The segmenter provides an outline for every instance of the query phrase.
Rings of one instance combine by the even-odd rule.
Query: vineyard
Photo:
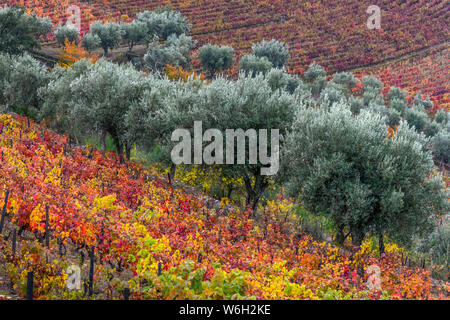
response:
[[[24,117],[2,115],[0,125],[1,175],[2,196],[1,206],[5,215],[4,229],[1,238],[1,267],[11,276],[11,284],[20,296],[25,296],[28,271],[34,271],[35,299],[69,298],[73,293],[65,289],[67,266],[80,260],[86,277],[89,254],[94,256],[93,298],[121,298],[124,287],[131,289],[132,297],[138,299],[233,298],[284,299],[352,298],[428,299],[440,297],[433,288],[427,271],[406,266],[406,256],[394,245],[388,246],[386,254],[379,263],[368,241],[357,251],[339,249],[323,242],[314,241],[311,237],[299,230],[289,213],[290,201],[281,199],[266,206],[263,223],[257,224],[251,217],[249,212],[241,214],[230,209],[225,215],[224,209],[209,207],[207,197],[185,193],[182,189],[172,190],[163,179],[131,162],[121,164],[115,154],[103,154],[92,148],[73,147],[67,137],[58,135]],[[383,291],[375,292],[368,290],[367,281],[370,274],[364,272],[374,261],[380,266],[382,274],[381,283]],[[17,229],[18,233],[14,253],[10,244]]]
[[[0,4],[18,4],[39,15],[51,17],[54,23],[64,23],[72,14],[66,10],[73,4],[81,8],[81,22],[82,34],[86,33],[93,22],[97,20],[126,22],[131,20],[139,11],[152,10],[161,6],[169,6],[185,15],[192,26],[191,32],[199,46],[206,43],[226,44],[233,47],[238,58],[249,52],[253,43],[269,37],[284,41],[289,45],[291,54],[288,67],[293,73],[301,73],[314,61],[325,67],[330,72],[346,70],[374,64],[408,55],[418,50],[449,42],[447,22],[449,18],[450,6],[448,2],[436,0],[404,1],[376,1],[383,11],[381,30],[369,30],[366,26],[366,9],[374,1],[340,1],[338,5],[331,2],[315,1],[294,1],[290,0],[268,1],[255,0],[249,1],[234,0],[230,1],[160,1],[122,0],[76,1],[2,0]],[[434,96],[433,100],[447,107],[449,102],[443,82],[448,78],[448,68],[442,67],[448,65],[448,50],[434,55],[437,60],[429,57],[424,60],[417,59],[411,64],[403,61],[400,66],[396,62],[387,68],[378,67],[367,69],[368,73],[374,72],[389,84],[395,82],[414,93],[419,89]],[[434,77],[421,77],[422,74],[430,74]],[[46,42],[54,44],[50,37]]]
[[[438,0],[321,1],[279,0],[151,0],[0,0],[0,300],[445,300],[449,300],[450,196],[449,192],[450,130],[450,55],[448,27],[450,3]],[[370,7],[381,8],[380,27],[369,28]],[[72,19],[79,14],[81,27]]]
[[[386,85],[386,95],[388,87],[393,86],[400,87],[409,92],[409,99],[412,99],[419,91],[423,94],[430,95],[431,100],[435,103],[435,106],[446,110],[450,110],[450,95],[449,97],[450,88],[448,79],[450,78],[450,71],[448,67],[450,63],[450,50],[447,46],[442,49],[430,52],[427,56],[421,56],[406,59],[385,65],[366,69],[355,73],[361,77],[368,74],[372,75],[383,81]]]

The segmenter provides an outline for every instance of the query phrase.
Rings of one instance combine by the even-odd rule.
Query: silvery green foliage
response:
[[[288,180],[287,187],[292,195],[299,196],[309,211],[316,213],[324,212],[331,217],[340,235],[346,229],[350,230],[354,244],[360,244],[366,232],[373,231],[379,234],[387,234],[397,240],[407,243],[413,234],[419,234],[430,230],[429,217],[434,214],[445,212],[448,206],[440,177],[431,178],[434,167],[430,151],[426,150],[428,140],[402,121],[395,136],[388,139],[385,118],[364,108],[357,117],[353,115],[346,103],[336,103],[330,108],[318,108],[302,107],[287,138],[283,161]]]
[[[286,91],[292,94],[300,85],[303,85],[303,83],[297,76],[289,74],[283,69],[274,69],[272,68],[265,76],[268,83],[272,90],[276,90],[281,89]]]
[[[450,154],[450,134],[448,130],[442,130],[439,132],[433,137],[432,142],[432,148],[434,157],[441,163],[443,163],[447,165],[449,164]]]
[[[340,85],[348,89],[347,92],[350,92],[351,89],[355,88],[358,82],[358,80],[352,73],[344,72],[339,72],[335,74],[334,73],[332,80],[331,79],[332,82]]]
[[[80,32],[75,26],[71,25],[58,25],[54,33],[58,43],[61,47],[65,45],[66,38],[69,42],[73,42],[78,43],[80,35]]]
[[[381,93],[378,89],[370,87],[364,89],[363,96],[363,101],[365,106],[374,105],[372,104],[380,105],[384,105],[384,99]]]
[[[209,127],[216,128],[223,132],[228,128],[240,128],[245,131],[249,129],[279,129],[282,138],[292,123],[296,110],[296,98],[285,90],[272,90],[267,78],[261,74],[253,77],[241,74],[237,81],[230,81],[220,78],[212,82],[201,91],[204,96],[201,109],[205,110],[203,120]],[[260,175],[261,164],[253,165],[247,164],[232,166],[224,165],[222,169],[227,176],[244,180],[247,193],[247,204],[253,204],[254,210],[262,194],[268,185],[270,177]],[[279,148],[283,149],[283,144],[281,140]]]
[[[27,54],[15,56],[10,56],[6,54],[0,54],[0,101],[2,101],[8,106],[21,109],[21,108],[28,109],[29,107],[39,109],[42,103],[37,94],[38,89],[46,85],[48,80],[48,72],[45,66]]]
[[[314,62],[313,62],[305,72],[304,75],[305,78],[309,83],[310,88],[313,95],[319,95],[321,91],[324,87],[326,84],[326,71],[319,65]]]
[[[406,102],[406,100],[407,92],[404,91],[397,87],[392,87],[389,89],[388,96],[389,100],[391,101],[395,100],[404,102],[405,104]]]
[[[405,101],[395,97],[394,97],[390,99],[390,109],[397,111],[399,114],[403,116],[404,115],[407,108]]]
[[[429,95],[424,99],[422,99],[422,96],[420,92],[418,92],[414,99],[413,106],[418,109],[424,110],[428,110],[432,108],[433,107],[433,103],[430,99]]]
[[[147,69],[154,72],[161,72],[165,70],[166,65],[181,66],[186,69],[189,68],[191,61],[190,53],[196,42],[191,37],[184,34],[179,36],[172,34],[168,39],[165,46],[159,43],[159,39],[155,37],[150,45],[144,58],[144,64]]]
[[[167,65],[177,66],[181,66],[186,69],[189,66],[190,60],[189,54],[190,48],[183,47],[179,47],[168,42],[166,46],[162,45],[157,37],[155,37],[149,46],[147,53],[144,56],[144,64],[146,68],[150,71],[155,72],[163,72]],[[176,41],[174,41],[176,45]]]
[[[391,128],[395,128],[395,126],[399,125],[401,120],[402,120],[402,116],[401,113],[396,110],[392,108],[391,107],[388,111],[388,123],[387,123]]]
[[[245,55],[240,59],[239,63],[239,67],[240,71],[244,72],[245,74],[255,76],[260,73],[266,74],[273,66],[271,62],[265,57],[258,57],[254,55]]]
[[[315,80],[326,76],[326,71],[319,65],[315,62],[313,62],[305,72],[304,75],[305,79],[309,81],[313,81]]]
[[[167,42],[167,46],[169,46],[177,48],[180,53],[185,57],[186,61],[190,63],[190,53],[194,46],[196,45],[197,41],[193,40],[191,36],[188,36],[185,34],[176,35],[178,34],[173,34],[168,37]]]
[[[349,102],[351,112],[356,115],[359,114],[360,110],[364,108],[364,102],[362,98],[358,97],[350,96],[348,100],[348,104]]]
[[[448,119],[449,117],[447,112],[445,110],[441,109],[440,110],[439,109],[435,115],[434,120],[434,121],[439,124],[443,126],[444,128],[448,123],[449,122]]]
[[[136,20],[130,23],[124,23],[120,24],[121,29],[123,34],[122,38],[128,45],[128,46],[130,52],[136,44],[142,43],[146,41],[147,39],[148,32],[146,23],[137,21]]]
[[[383,83],[379,80],[372,76],[364,76],[362,80],[363,86],[363,97],[365,106],[368,106],[372,104],[383,105],[385,104],[384,99],[382,95],[381,89],[383,88]]]
[[[203,68],[208,70],[211,79],[217,71],[223,71],[229,69],[233,65],[234,61],[234,51],[232,47],[226,46],[220,46],[208,44],[201,47],[198,53],[198,57]]]
[[[282,68],[290,57],[289,46],[285,43],[273,39],[269,41],[262,40],[264,41],[258,43],[252,44],[253,55],[260,58],[265,57],[270,61],[275,68]]]
[[[97,35],[100,39],[100,45],[103,49],[106,55],[108,54],[108,50],[115,48],[119,46],[123,35],[123,31],[118,23],[103,23],[100,21],[95,21],[90,27],[90,31],[88,31],[94,35]]]
[[[25,51],[30,51],[36,48],[41,48],[38,39],[40,36],[44,36],[50,33],[53,26],[51,20],[48,18],[39,18],[36,14],[28,15],[23,7],[16,6],[12,7],[4,6],[6,7],[0,7],[0,52],[5,52],[14,55],[23,53]]]
[[[363,86],[364,90],[369,89],[373,89],[379,92],[380,92],[384,85],[380,80],[372,76],[364,76],[362,79]]]
[[[406,114],[405,118],[409,125],[415,128],[418,132],[422,132],[428,125],[430,121],[426,112],[419,108],[412,108],[407,111]]]
[[[418,239],[415,250],[420,253],[424,253],[428,254],[431,258],[433,264],[436,265],[443,266],[444,278],[448,278],[448,274],[446,275],[448,271],[449,264],[450,244],[450,214],[446,214],[444,218],[435,222],[436,226],[434,230],[428,235],[423,238]]]
[[[159,149],[160,160],[170,163],[170,153],[175,143],[170,140],[173,130],[181,128],[192,129],[195,121],[202,121],[204,129],[215,128],[224,133],[226,129],[269,129],[278,128],[283,135],[292,122],[295,112],[296,98],[284,90],[272,90],[267,79],[261,74],[254,77],[241,74],[238,80],[232,81],[219,77],[208,84],[199,81],[177,82],[170,82],[165,79],[155,80],[138,103],[134,103],[127,114],[126,121],[129,125],[129,135],[137,139],[138,143],[148,150],[158,145]],[[268,185],[269,177],[260,175],[260,165],[222,165],[223,174],[229,177],[244,179],[248,193],[247,202],[255,205]]]
[[[38,96],[42,99],[43,103],[39,115],[40,119],[45,119],[51,122],[52,127],[62,132],[68,132],[71,136],[78,137],[79,133],[79,129],[77,125],[77,120],[72,112],[74,108],[74,101],[72,101],[73,96],[71,91],[70,86],[73,81],[89,71],[92,66],[92,62],[83,59],[74,63],[70,68],[58,67],[54,68],[49,75],[49,80],[48,85],[39,89]]]
[[[74,107],[72,113],[79,125],[89,131],[109,133],[114,140],[118,152],[122,152],[122,146],[129,147],[133,141],[127,141],[126,136],[127,127],[125,121],[125,117],[131,105],[139,100],[147,87],[150,80],[146,77],[144,73],[137,71],[131,64],[119,65],[101,59],[94,64],[84,73],[75,79],[70,84],[70,88]]]
[[[441,126],[437,123],[433,121],[428,121],[428,123],[424,130],[423,131],[427,137],[433,137],[441,130]]]
[[[446,216],[436,229],[432,232],[428,239],[429,249],[430,247],[430,253],[434,264],[447,266],[448,271],[450,252],[450,214],[447,214]]]
[[[189,32],[190,28],[189,24],[187,22],[186,18],[182,16],[180,12],[174,12],[170,10],[159,12],[153,12],[145,11],[137,14],[135,21],[146,24],[147,29],[147,33],[146,37],[147,41],[151,40],[156,36],[166,40],[170,35],[174,34],[178,36],[185,33]]]
[[[82,47],[89,52],[90,52],[100,47],[101,43],[101,41],[100,37],[89,32],[84,35],[82,39]]]
[[[345,92],[342,86],[334,82],[329,81],[320,94],[319,102],[323,106],[329,108],[333,103],[341,101],[346,102],[347,100],[345,93]]]
[[[125,121],[127,129],[127,141],[136,141],[141,148],[146,151],[152,151],[150,150],[160,143],[161,139],[171,135],[170,128],[166,127],[167,122],[163,116],[163,110],[170,108],[173,95],[176,89],[181,84],[169,80],[165,78],[161,79],[151,77],[147,87],[139,100],[131,104],[129,109],[126,114]]]

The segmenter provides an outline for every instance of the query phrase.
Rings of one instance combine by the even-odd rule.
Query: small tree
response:
[[[274,40],[268,41],[263,40],[262,42],[253,44],[252,48],[253,54],[257,57],[265,57],[271,62],[274,67],[279,68],[283,67],[289,58],[290,57],[288,45],[282,42]]]
[[[123,32],[118,23],[104,23],[104,25],[101,21],[97,21],[90,26],[90,31],[93,35],[97,35],[100,39],[100,45],[103,49],[106,55],[108,55],[108,50],[118,47],[122,38]]]
[[[288,173],[288,189],[292,195],[299,196],[309,211],[316,213],[324,212],[330,216],[337,230],[337,242],[343,243],[346,231],[351,234],[353,245],[360,245],[368,231],[379,236],[381,252],[384,249],[383,235],[388,235],[392,238],[403,243],[408,243],[412,236],[428,232],[432,226],[430,216],[448,211],[447,196],[443,190],[442,180],[433,173],[434,169],[431,152],[427,150],[428,140],[402,121],[394,135],[389,135],[382,115],[363,109],[358,116],[353,116],[348,106],[343,103],[337,103],[329,109],[325,108],[301,108],[287,140],[286,152],[283,159]]]
[[[184,17],[178,12],[174,12],[171,10],[164,10],[153,12],[145,11],[137,14],[135,22],[143,23],[147,26],[147,31],[146,40],[149,41],[156,36],[165,40],[174,33],[177,36],[187,33],[190,29],[190,27],[185,17]]]
[[[25,9],[22,7],[13,6],[15,7],[0,7],[0,51],[12,54],[19,54],[25,51],[31,51],[36,48],[41,48],[38,40],[40,36],[44,36],[50,33],[52,29],[52,24],[50,18],[40,18],[34,14],[30,15],[26,14]]]
[[[315,95],[319,95],[322,89],[325,87],[326,83],[326,71],[321,66],[314,62],[313,63],[309,65],[309,67],[304,73],[304,77],[307,81],[312,93]]]
[[[92,61],[83,59],[76,62],[68,67],[59,67],[53,68],[49,75],[48,85],[40,88],[38,94],[43,103],[39,111],[39,119],[44,119],[50,123],[52,127],[61,132],[68,133],[78,142],[81,137],[81,127],[73,112],[76,103],[70,87],[72,82],[88,72],[92,66]]]
[[[272,90],[267,79],[261,74],[253,77],[242,74],[237,81],[229,81],[220,77],[212,81],[207,85],[198,81],[179,82],[174,84],[170,94],[166,94],[166,90],[155,90],[139,103],[134,106],[132,116],[128,120],[134,129],[132,136],[147,133],[140,139],[143,143],[153,141],[153,146],[159,145],[160,158],[168,164],[172,164],[170,155],[175,143],[170,140],[172,134],[175,129],[183,128],[190,129],[192,137],[194,121],[202,121],[203,130],[211,128],[218,130],[224,138],[223,150],[227,149],[226,129],[242,129],[248,137],[243,141],[246,146],[254,129],[257,135],[260,129],[266,129],[269,135],[273,134],[270,129],[278,129],[281,137],[291,125],[295,112],[295,97],[284,90]],[[266,189],[274,180],[274,176],[263,174],[263,167],[267,170],[268,164],[249,162],[248,151],[241,149],[241,140],[234,138],[233,144],[236,151],[222,164],[216,162],[215,167],[221,172],[222,176],[230,181],[244,181],[246,192],[246,201],[248,206],[255,210]],[[278,160],[276,147],[272,142],[273,136],[268,136],[267,141],[267,151],[271,156],[271,169],[277,170]],[[141,120],[143,113],[145,121]],[[245,157],[243,164],[241,156]]]
[[[128,50],[131,51],[135,45],[144,42],[148,33],[147,26],[145,23],[136,21],[131,22],[133,23],[122,23],[120,26],[123,32],[123,39],[128,45]]]
[[[155,72],[164,72],[167,65],[180,66],[187,69],[190,65],[190,52],[194,44],[193,38],[182,35],[178,37],[174,34],[169,37],[165,46],[159,43],[159,39],[155,37],[150,45],[146,54],[144,57],[144,63],[148,70]]]
[[[75,79],[70,83],[71,95],[71,99],[73,107],[72,114],[72,119],[75,119],[81,128],[85,128],[86,132],[109,133],[113,139],[118,153],[122,154],[124,148],[129,159],[131,146],[126,139],[126,133],[125,116],[132,104],[140,99],[144,90],[146,89],[148,81],[144,73],[137,71],[131,64],[119,65],[103,60],[99,60],[94,64],[83,74]]]
[[[201,47],[198,53],[198,57],[203,68],[209,72],[210,79],[211,77],[212,79],[217,71],[223,71],[229,69],[233,65],[234,59],[234,51],[232,47],[226,46],[220,46],[208,44]]]
[[[18,112],[28,112],[30,108],[39,109],[42,103],[37,94],[39,88],[46,86],[48,82],[48,72],[45,66],[30,56],[26,54],[18,56],[9,56],[4,54],[0,54],[0,99],[6,103],[7,110],[10,105]]]
[[[100,47],[101,43],[101,40],[99,36],[91,33],[86,33],[82,39],[82,47],[89,52],[91,52],[96,49]]]
[[[271,62],[265,57],[258,57],[254,55],[245,55],[240,59],[239,64],[239,69],[245,73],[247,75],[251,75],[255,76],[259,73],[261,73],[266,74],[272,67],[273,66]]]
[[[64,46],[66,42],[66,38],[70,43],[75,42],[73,43],[78,44],[79,39],[80,35],[80,32],[75,26],[71,25],[60,25],[56,28],[55,32],[55,36],[59,45]]]

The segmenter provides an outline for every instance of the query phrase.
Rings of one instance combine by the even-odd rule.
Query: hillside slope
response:
[[[120,163],[115,154],[104,154],[92,148],[82,148],[71,145],[67,137],[61,136],[23,117],[1,114],[0,119],[0,208],[4,208],[6,225],[0,238],[0,273],[8,277],[21,298],[24,294],[27,272],[34,271],[35,280],[34,295],[41,299],[82,297],[64,289],[67,276],[64,271],[69,264],[81,265],[83,282],[87,279],[89,267],[87,259],[91,251],[95,258],[94,298],[120,298],[123,287],[131,287],[133,298],[154,299],[213,298],[225,299],[252,297],[263,299],[379,298],[404,299],[429,299],[437,296],[427,271],[406,266],[401,253],[395,246],[388,246],[386,255],[380,259],[376,258],[367,242],[357,251],[340,249],[329,244],[315,241],[301,230],[290,209],[290,200],[282,199],[266,206],[262,220],[256,221],[248,213],[210,209],[205,203],[206,197],[190,195],[181,189],[173,190],[162,180],[133,162]],[[372,264],[378,266],[381,272],[381,291],[368,290],[369,268]],[[15,255],[11,247],[12,232],[20,229]],[[49,235],[49,248],[45,247],[45,235]],[[46,232],[46,219],[50,231]]]

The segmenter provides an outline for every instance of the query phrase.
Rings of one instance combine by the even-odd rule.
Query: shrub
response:
[[[22,53],[25,51],[31,51],[36,48],[41,48],[38,40],[40,36],[44,36],[50,33],[52,29],[52,24],[50,18],[41,18],[35,15],[28,15],[23,7],[18,7],[16,6],[11,8],[7,7],[0,7],[0,52],[5,52],[13,55]]]
[[[338,239],[342,242],[345,232],[350,232],[353,244],[360,245],[366,233],[371,230],[381,238],[385,234],[402,243],[409,243],[412,235],[428,233],[432,226],[429,221],[430,216],[444,212],[448,209],[447,196],[443,190],[442,180],[433,174],[434,166],[430,151],[425,151],[429,140],[411,129],[405,122],[401,122],[394,136],[389,138],[384,117],[368,110],[361,110],[359,115],[353,116],[347,104],[337,103],[329,109],[301,107],[293,126],[287,137],[283,162],[286,167],[283,171],[287,176],[287,186],[291,195],[299,196],[308,210],[316,214],[325,213],[330,217],[338,231]]]
[[[75,26],[71,25],[60,25],[56,28],[55,32],[55,36],[59,45],[64,47],[66,39],[70,42],[74,42],[76,44],[78,43],[80,35],[80,32]]]
[[[434,121],[436,122],[444,127],[447,126],[448,122],[448,118],[449,118],[448,114],[449,113],[442,109],[441,109],[435,114]]]
[[[405,118],[409,125],[415,128],[417,132],[422,132],[427,126],[430,121],[426,113],[418,109],[414,108],[415,109],[409,109],[406,113],[406,114]]]
[[[0,54],[0,100],[2,100],[6,103],[7,109],[9,105],[16,110],[28,110],[28,108],[32,108],[39,109],[42,102],[37,95],[38,89],[46,85],[48,80],[48,72],[45,66],[30,56],[26,54],[19,56],[11,56]]]
[[[234,51],[232,47],[226,46],[220,46],[208,44],[201,47],[198,53],[198,57],[203,68],[207,70],[211,78],[214,76],[217,71],[223,71],[229,69],[232,65],[234,61]]]
[[[165,40],[174,33],[177,36],[187,33],[190,29],[190,27],[185,17],[184,17],[178,12],[174,12],[170,10],[165,10],[158,12],[153,12],[145,11],[137,14],[135,22],[144,23],[146,26],[147,31],[146,40],[148,41],[152,39],[156,36]]]
[[[439,161],[445,164],[449,164],[450,154],[450,136],[449,132],[445,130],[441,130],[432,140],[432,148],[434,157]]]
[[[101,21],[97,21],[90,26],[90,33],[99,37],[100,39],[100,45],[103,49],[106,55],[108,55],[108,50],[118,47],[123,35],[123,31],[118,23],[102,23]]]
[[[120,24],[121,30],[122,28],[123,39],[128,45],[128,50],[131,51],[135,45],[141,43],[145,41],[148,33],[147,26],[145,23],[136,21],[131,22],[133,23],[124,23]]]
[[[272,67],[273,66],[271,62],[265,57],[258,57],[254,55],[245,55],[240,59],[239,64],[239,69],[245,73],[247,75],[251,75],[255,76],[259,73],[261,73],[266,74]]]
[[[86,33],[82,39],[82,47],[89,52],[90,52],[100,47],[101,43],[101,40],[99,36],[91,33]]]
[[[290,57],[288,45],[282,42],[278,41],[272,39],[271,41],[267,41],[263,40],[262,42],[253,44],[252,48],[254,56],[261,58],[266,57],[268,61],[270,61],[274,67],[279,68],[283,67],[289,58]]]

